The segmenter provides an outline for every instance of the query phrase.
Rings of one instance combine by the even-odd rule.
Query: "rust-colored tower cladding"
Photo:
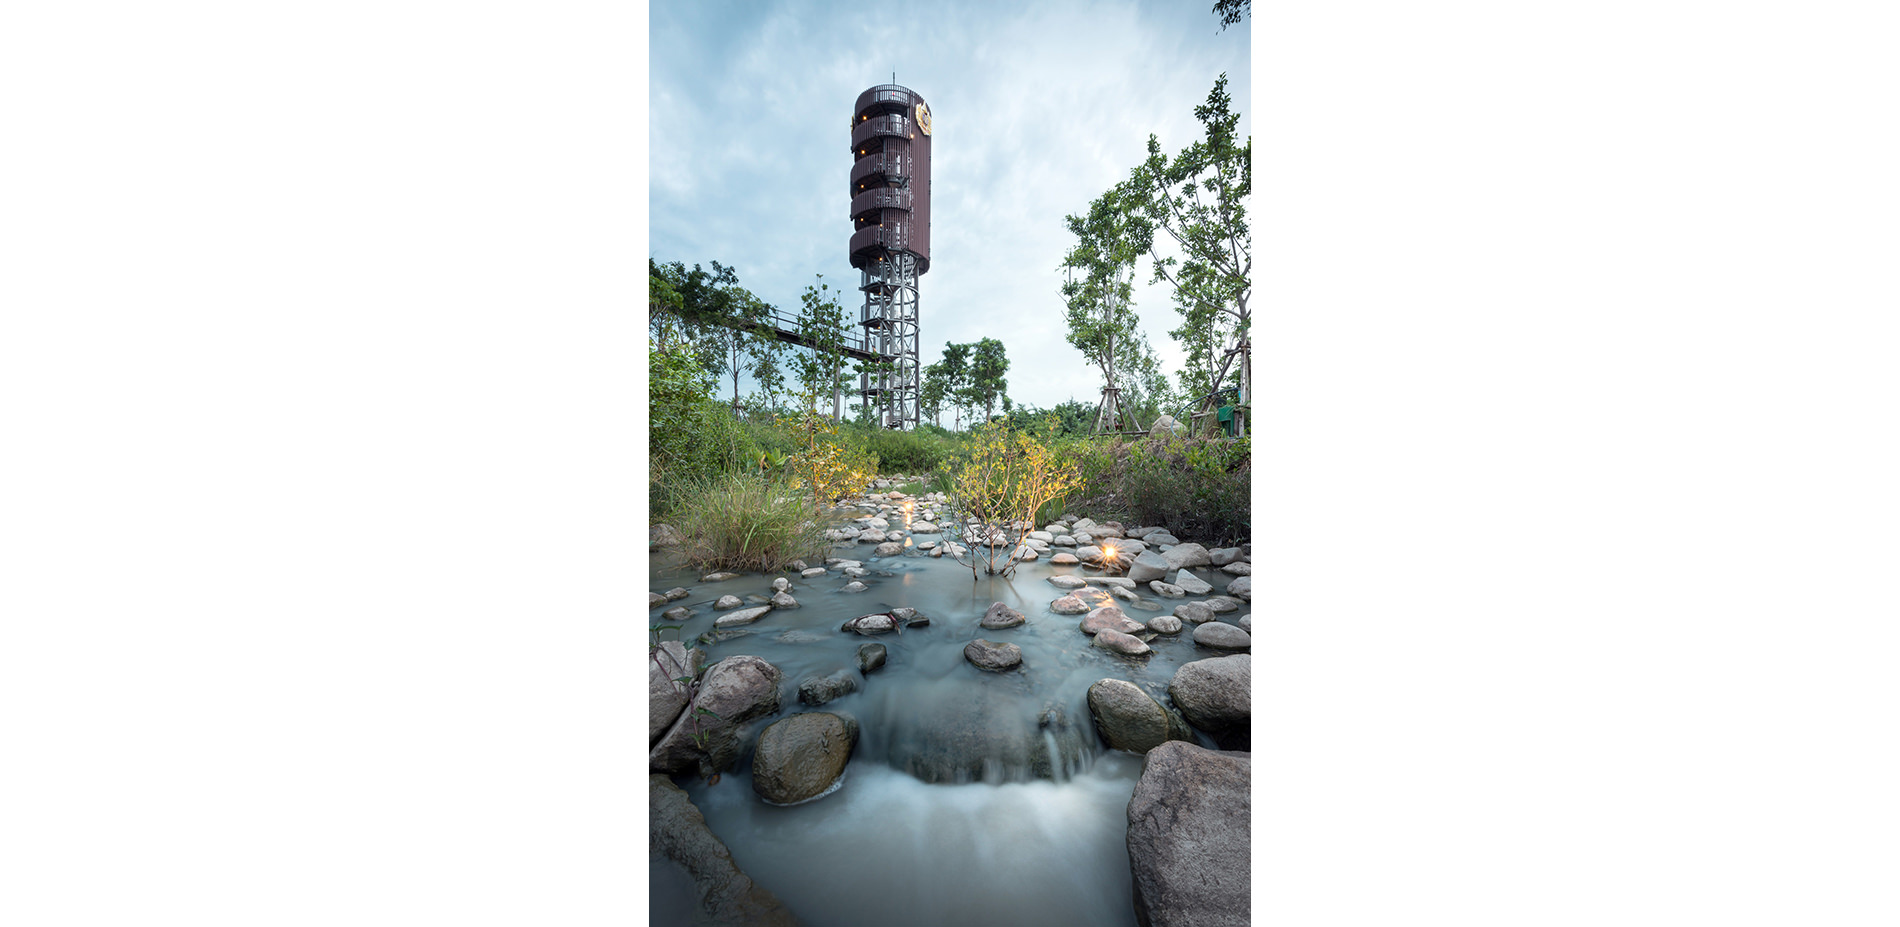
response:
[[[929,270],[931,113],[922,96],[907,88],[893,83],[874,86],[860,94],[854,106],[851,141],[854,162],[850,172],[852,233],[850,241],[850,263],[860,270],[865,301],[861,318],[868,346],[888,365],[888,370],[861,376],[860,389],[866,406],[874,408],[880,422],[889,428],[914,428],[921,419],[918,404],[920,380],[917,278]]]

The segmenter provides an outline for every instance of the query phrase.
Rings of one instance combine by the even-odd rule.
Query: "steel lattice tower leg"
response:
[[[860,377],[861,395],[866,406],[876,409],[876,420],[885,428],[911,430],[920,422],[919,297],[915,258],[910,252],[887,252],[883,260],[867,262],[863,268],[861,290],[866,294],[861,323],[866,328],[867,342],[892,369],[877,375],[865,374]]]

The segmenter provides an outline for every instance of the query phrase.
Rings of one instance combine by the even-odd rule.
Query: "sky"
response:
[[[1251,136],[1250,21],[1222,30],[1208,0],[1174,2],[859,4],[654,3],[650,8],[649,133],[650,256],[664,263],[730,264],[747,290],[787,312],[796,311],[802,291],[822,273],[853,318],[862,300],[848,256],[849,123],[856,96],[873,85],[896,81],[925,97],[933,115],[931,269],[920,279],[920,363],[936,362],[945,343],[998,338],[1010,357],[1009,394],[1017,403],[1046,408],[1072,398],[1094,405],[1100,394],[1100,374],[1065,338],[1059,266],[1074,240],[1063,224],[1142,161],[1151,132],[1170,156],[1201,137],[1193,112],[1225,72],[1242,136]],[[1171,377],[1185,356],[1166,332],[1180,323],[1164,285],[1151,287],[1145,261],[1132,308]]]

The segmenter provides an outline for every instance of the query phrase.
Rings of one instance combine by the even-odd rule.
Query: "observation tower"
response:
[[[850,264],[860,270],[864,300],[860,322],[865,330],[865,347],[890,367],[887,371],[859,376],[864,405],[876,410],[877,421],[889,429],[912,429],[920,422],[919,301],[918,279],[929,269],[931,113],[922,96],[910,89],[890,82],[872,87],[857,96],[852,123],[851,214],[854,230],[850,240]]]

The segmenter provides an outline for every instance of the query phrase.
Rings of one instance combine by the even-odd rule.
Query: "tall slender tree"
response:
[[[1006,394],[1007,382],[1005,378],[1009,365],[1004,346],[1001,342],[990,338],[985,338],[973,344],[970,355],[968,385],[964,393],[972,406],[981,405],[984,409],[984,422],[989,421],[993,417],[996,404]]]
[[[800,383],[811,398],[813,410],[818,396],[829,395],[833,399],[832,419],[839,422],[842,416],[840,404],[848,357],[844,352],[847,337],[845,312],[838,300],[839,292],[831,289],[818,273],[816,284],[807,287],[801,297],[801,308],[797,317],[797,329],[810,350],[797,356],[792,366]]]

